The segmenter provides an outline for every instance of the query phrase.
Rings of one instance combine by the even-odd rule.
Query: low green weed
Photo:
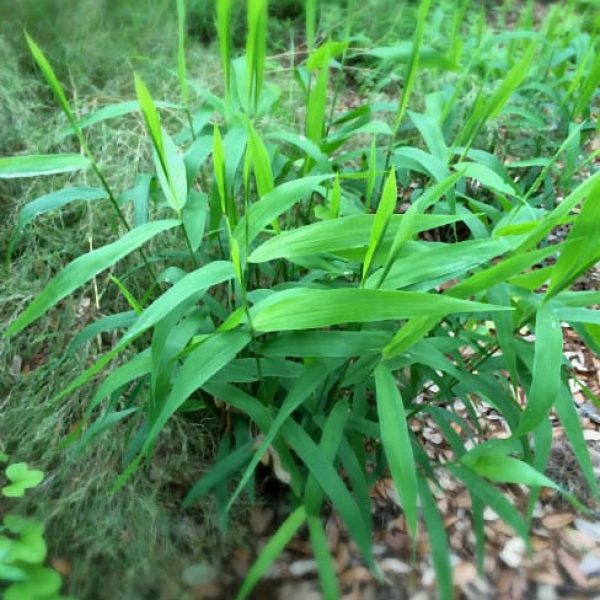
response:
[[[133,433],[122,473],[115,480],[114,491],[150,460],[164,425],[178,412],[221,415],[226,423],[215,466],[187,493],[185,507],[211,492],[221,499],[222,523],[235,500],[254,491],[259,462],[270,462],[275,476],[289,488],[292,510],[253,565],[236,598],[244,599],[300,527],[308,529],[326,598],[339,598],[340,591],[320,516],[326,502],[341,516],[367,565],[379,576],[373,552],[369,489],[390,472],[413,540],[421,518],[428,529],[441,598],[453,597],[448,543],[435,499],[442,470],[459,480],[469,492],[478,566],[483,571],[485,541],[482,511],[489,506],[528,543],[533,509],[542,486],[557,489],[580,510],[589,510],[545,474],[552,443],[551,412],[557,415],[594,497],[599,491],[568,382],[571,367],[564,355],[562,329],[567,323],[597,352],[600,342],[597,291],[578,291],[572,287],[600,258],[600,175],[593,169],[598,150],[586,150],[597,127],[598,49],[596,38],[585,32],[564,32],[552,10],[538,31],[525,21],[516,29],[494,34],[468,0],[461,5],[471,36],[460,20],[444,19],[453,4],[424,1],[417,8],[414,40],[391,46],[356,47],[350,26],[342,40],[321,35],[315,2],[306,3],[307,56],[292,68],[302,117],[283,124],[270,118],[282,101],[281,89],[268,80],[267,0],[248,0],[246,54],[233,56],[230,0],[217,0],[216,19],[225,90],[222,98],[186,79],[184,5],[179,1],[179,96],[171,110],[180,110],[185,127],[167,132],[158,104],[140,76],[135,76],[136,99],[78,118],[43,51],[28,37],[29,49],[71,125],[78,152],[0,158],[0,178],[17,178],[90,169],[99,182],[96,188],[70,188],[50,193],[22,208],[19,231],[37,214],[80,200],[106,202],[123,236],[76,259],[58,273],[11,324],[4,335],[15,336],[73,292],[108,269],[131,309],[88,325],[73,342],[78,345],[103,331],[123,331],[117,343],[54,398],[55,403],[112,366],[68,441],[80,450],[117,423],[129,422]],[[141,174],[134,189],[113,191],[86,140],[86,128],[129,112],[141,113],[152,149],[154,172]],[[378,82],[378,96],[349,107],[343,93],[331,95],[346,65],[363,64]],[[414,427],[425,418],[436,423],[452,458],[433,459]],[[504,493],[507,483],[530,487],[529,505],[521,512]],[[490,411],[502,421],[504,437],[490,438],[484,417]],[[135,251],[139,267],[116,276],[113,266]],[[131,283],[142,277],[151,283],[141,295]],[[553,232],[568,225],[564,240]]]
[[[3,514],[3,520],[0,526],[0,589],[5,600],[70,600],[66,597],[61,595],[62,579],[59,573],[44,565],[47,553],[47,546],[44,537],[44,525],[37,520],[12,513]],[[24,496],[27,489],[36,487],[43,481],[43,474],[40,470],[30,469],[26,463],[10,463],[5,470],[6,485],[1,489],[2,496],[12,499]],[[0,453],[0,461],[4,462],[8,460],[8,456]]]

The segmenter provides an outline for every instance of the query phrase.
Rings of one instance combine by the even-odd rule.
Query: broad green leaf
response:
[[[247,574],[242,585],[234,600],[244,600],[249,597],[253,589],[267,571],[269,567],[281,553],[293,537],[304,522],[306,518],[306,513],[304,507],[300,506],[284,521],[275,533],[271,536]]]
[[[566,244],[561,251],[557,262],[553,269],[548,288],[545,296],[546,300],[554,296],[560,291],[569,285],[579,276],[600,260],[600,238],[599,234],[600,228],[600,180],[589,192],[587,198],[583,204],[580,212],[567,237]]]
[[[179,149],[167,132],[161,129],[161,137],[164,153],[161,159],[157,152],[154,153],[155,163],[159,181],[163,192],[171,208],[180,216],[182,210],[185,206],[187,199],[187,174],[183,154]]]
[[[8,466],[5,471],[5,475],[11,483],[2,488],[2,494],[7,497],[20,497],[24,496],[27,489],[35,487],[43,480],[43,472],[35,469],[30,469],[26,463],[13,463]]]
[[[128,232],[117,241],[83,255],[74,260],[55,276],[8,328],[5,333],[6,337],[14,335],[36,320],[55,304],[98,274],[124,257],[158,234],[178,225],[180,221],[172,220],[164,220],[149,223],[136,228]]]
[[[519,239],[509,238],[489,238],[480,240],[472,240],[450,244],[431,245],[414,252],[407,251],[398,256],[392,265],[382,287],[386,289],[399,289],[409,286],[417,286],[421,289],[433,288],[434,286],[454,278],[459,277],[496,257],[512,250],[518,245]],[[367,287],[375,287],[379,282],[382,276],[381,270],[377,270],[367,281]]]
[[[518,430],[514,432],[515,436],[525,435],[534,429],[548,414],[560,393],[561,377],[562,349],[563,339],[560,323],[549,306],[545,304],[537,312],[535,328],[535,351],[533,369],[533,378],[524,411],[519,422]]]
[[[241,248],[247,247],[266,226],[271,223],[300,200],[307,198],[324,179],[331,178],[331,174],[305,177],[283,183],[275,188],[250,207],[248,214],[243,217],[237,225],[234,231],[234,236]]]
[[[265,196],[274,189],[274,181],[270,158],[267,150],[262,140],[253,125],[249,121],[248,125],[249,135],[248,137],[249,141],[246,152],[250,152],[258,193],[261,198]]]
[[[88,113],[79,120],[75,122],[77,128],[81,131],[91,126],[101,122],[117,118],[131,113],[140,111],[140,103],[136,100],[128,101],[110,104],[92,112]],[[179,104],[168,102],[157,101],[155,104],[157,108],[177,110],[183,108]],[[59,137],[63,137],[67,136],[73,132],[71,125],[63,128],[59,129],[58,133]]]
[[[389,333],[378,331],[364,330],[359,332],[345,331],[295,331],[291,333],[284,333],[271,338],[260,346],[259,351],[263,356],[308,357],[320,358],[360,356],[369,352],[374,353],[380,352],[389,339]]]
[[[325,327],[346,323],[360,323],[404,319],[417,316],[445,315],[454,313],[485,312],[496,310],[506,310],[506,308],[455,299],[435,294],[386,290],[356,289],[336,289],[330,290],[308,289],[293,289],[274,293],[251,309],[253,326],[257,332],[287,331]]]
[[[91,165],[90,160],[84,156],[79,154],[53,154],[49,155],[28,155],[4,157],[0,158],[0,179],[4,179],[28,177],[33,177],[71,172],[86,169]]]
[[[189,194],[186,204],[182,212],[182,220],[193,251],[197,251],[201,244],[204,234],[205,225],[208,209],[208,199],[206,194],[192,189]]]
[[[544,487],[560,490],[560,486],[538,471],[530,465],[520,460],[506,455],[494,454],[481,455],[473,457],[468,453],[460,460],[479,475],[495,482],[520,484],[529,486]]]
[[[446,163],[449,158],[449,150],[445,141],[443,132],[438,123],[430,115],[408,111],[408,115],[424,140],[430,153]]]
[[[384,364],[379,364],[374,372],[376,385],[377,409],[381,432],[381,439],[391,473],[406,518],[408,531],[412,537],[416,538],[418,521],[417,512],[417,471],[413,454],[408,423],[403,401],[392,373]]]
[[[536,246],[555,226],[559,225],[562,221],[583,199],[592,194],[596,187],[600,182],[600,170],[580,184],[549,213],[539,223],[526,237],[519,250],[526,249],[530,249]]]
[[[330,220],[318,222],[289,231],[284,231],[280,235],[265,242],[250,254],[249,262],[261,263],[279,258],[286,258],[291,259],[313,254],[342,252],[349,250],[366,250],[376,215],[366,214],[343,217],[334,221]],[[413,225],[416,233],[443,226],[458,221],[459,217],[447,215],[428,215],[415,215]],[[391,217],[389,225],[384,234],[383,244],[391,244],[396,231],[406,216],[396,214]]]
[[[456,168],[463,171],[464,176],[477,180],[485,187],[495,192],[502,194],[517,195],[517,192],[514,187],[508,184],[494,171],[485,165],[473,162],[460,162],[456,164]]]
[[[414,45],[409,42],[405,42],[395,46],[377,47],[365,51],[365,55],[374,56],[384,61],[403,63],[409,63],[412,55]],[[418,55],[418,63],[421,68],[425,68],[454,71],[459,70],[459,66],[452,59],[437,51],[429,47],[421,46]]]
[[[55,210],[71,202],[78,200],[93,201],[107,199],[108,195],[103,189],[88,187],[74,187],[72,188],[67,188],[46,194],[24,205],[19,212],[16,230],[9,242],[9,247],[7,251],[7,256],[11,256],[18,238],[20,232],[36,217],[47,212]]]
[[[454,286],[447,291],[449,295],[459,298],[467,298],[501,283],[520,273],[525,269],[540,262],[556,253],[561,245],[555,245],[528,252],[522,252],[517,249],[514,255],[486,269],[475,274]]]

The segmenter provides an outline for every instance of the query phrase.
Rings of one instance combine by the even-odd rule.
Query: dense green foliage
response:
[[[87,326],[74,342],[81,345],[102,331],[123,330],[116,344],[61,392],[56,403],[112,365],[68,442],[81,451],[100,433],[127,421],[132,431],[125,467],[112,486],[119,490],[152,455],[165,424],[178,412],[220,415],[227,421],[215,466],[188,492],[187,507],[209,492],[223,499],[221,521],[239,496],[253,493],[257,464],[268,459],[276,477],[288,486],[293,509],[249,572],[237,598],[245,598],[286,543],[306,523],[328,599],[339,594],[320,519],[324,503],[329,502],[345,522],[367,565],[376,570],[372,552],[369,489],[384,473],[391,472],[411,535],[422,517],[429,529],[441,597],[453,597],[448,554],[434,498],[441,469],[462,481],[470,493],[479,567],[484,555],[483,509],[490,505],[528,544],[529,523],[540,487],[561,488],[544,475],[552,443],[551,410],[560,418],[591,492],[599,492],[568,385],[569,364],[563,353],[561,322],[569,323],[596,353],[600,343],[599,294],[572,287],[600,258],[600,176],[594,169],[600,54],[593,20],[584,32],[579,11],[591,10],[592,4],[570,2],[566,9],[552,8],[536,30],[532,1],[511,29],[496,35],[487,28],[485,10],[466,0],[458,4],[425,0],[418,5],[412,40],[374,45],[352,18],[353,1],[341,26],[327,28],[327,14],[340,6],[307,2],[301,53],[290,58],[293,82],[270,76],[279,59],[268,56],[268,1],[248,0],[244,44],[239,44],[235,2],[218,0],[215,9],[223,82],[215,92],[197,85],[187,74],[185,45],[195,7],[179,2],[178,91],[167,103],[155,102],[142,76],[134,75],[135,99],[79,115],[41,48],[28,36],[30,51],[67,120],[75,145],[73,152],[0,158],[0,178],[18,178],[90,170],[98,184],[52,190],[23,207],[7,252],[8,261],[34,217],[76,201],[103,202],[122,234],[107,244],[77,258],[56,275],[9,326],[6,335],[14,337],[79,288],[132,253],[129,269],[110,275],[130,307]],[[87,140],[88,130],[134,112],[142,117],[152,151],[154,171],[139,174],[132,189],[114,190]],[[428,455],[411,425],[423,418],[433,419],[454,455],[442,464]],[[523,515],[501,490],[507,482],[531,487],[531,503]],[[495,412],[506,426],[506,439],[489,439],[482,409]],[[291,1],[289,18],[300,18]],[[568,500],[585,510],[566,490]]]

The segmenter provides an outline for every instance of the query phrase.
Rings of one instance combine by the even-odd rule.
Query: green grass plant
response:
[[[582,292],[573,286],[600,258],[598,239],[600,180],[588,145],[597,131],[598,41],[582,28],[564,32],[551,10],[535,29],[532,5],[513,30],[494,33],[473,1],[460,4],[464,22],[449,17],[454,3],[423,1],[410,12],[415,34],[394,42],[353,37],[356,26],[326,30],[328,3],[308,2],[301,32],[306,53],[294,61],[288,85],[297,85],[301,106],[285,105],[280,80],[269,82],[269,7],[266,0],[248,0],[245,54],[233,45],[233,3],[218,0],[214,8],[223,81],[213,92],[194,85],[185,40],[186,6],[176,2],[177,38],[174,104],[159,104],[139,73],[133,76],[136,101],[113,103],[79,116],[40,46],[27,36],[32,55],[72,130],[76,151],[1,157],[0,178],[10,180],[91,170],[100,185],[91,191],[48,191],[22,208],[6,258],[9,265],[34,217],[82,201],[112,209],[114,233],[100,246],[75,258],[45,285],[7,327],[3,336],[12,340],[57,311],[57,304],[110,269],[113,285],[122,294],[121,309],[79,333],[90,340],[100,332],[113,332],[114,343],[48,401],[56,408],[108,371],[76,427],[66,436],[67,452],[87,452],[119,426],[131,432],[110,492],[117,498],[144,476],[160,457],[161,441],[178,413],[201,420],[227,420],[214,465],[188,492],[183,506],[191,507],[210,493],[218,495],[221,524],[238,501],[249,502],[257,486],[257,467],[266,456],[278,457],[273,476],[288,488],[291,509],[249,571],[236,597],[245,599],[299,528],[307,526],[326,599],[340,598],[340,590],[326,545],[321,518],[325,502],[334,507],[374,576],[381,577],[373,552],[369,487],[390,472],[413,541],[422,520],[429,534],[440,598],[454,597],[448,542],[435,499],[442,470],[459,480],[470,493],[478,566],[482,570],[485,547],[483,512],[488,505],[529,544],[533,505],[541,486],[556,489],[581,512],[590,509],[545,473],[552,443],[551,412],[559,418],[593,497],[600,494],[568,383],[570,368],[563,351],[563,322],[578,332],[594,352],[598,347],[598,291]],[[150,157],[134,186],[114,192],[105,168],[87,143],[88,133],[128,114],[138,117]],[[442,462],[429,456],[411,424],[433,418],[453,457]],[[359,69],[357,87],[378,84],[356,107],[330,90],[355,68]],[[533,499],[525,512],[513,506],[504,490],[508,483],[530,487]],[[497,413],[508,437],[487,440],[480,418],[483,410]],[[565,224],[570,230],[563,241],[552,233]],[[581,19],[573,2],[567,18]]]

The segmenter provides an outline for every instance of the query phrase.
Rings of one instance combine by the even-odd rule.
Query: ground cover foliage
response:
[[[98,356],[47,401],[56,412],[79,393],[59,429],[61,451],[70,457],[89,454],[118,430],[124,440],[103,492],[117,499],[150,474],[155,457],[165,452],[164,429],[183,413],[187,423],[214,423],[218,434],[215,465],[185,491],[184,509],[213,493],[223,528],[235,503],[254,501],[265,464],[288,490],[289,512],[249,571],[236,596],[245,599],[298,530],[307,528],[325,598],[341,595],[322,520],[325,507],[339,514],[367,566],[378,576],[372,545],[370,489],[389,472],[395,484],[409,536],[414,540],[421,525],[428,531],[440,597],[454,597],[449,547],[436,499],[440,472],[462,481],[469,493],[477,565],[482,571],[485,554],[484,510],[490,506],[529,546],[529,528],[541,488],[556,488],[582,513],[593,509],[545,474],[552,447],[551,413],[558,416],[593,499],[599,489],[568,382],[572,370],[563,352],[562,328],[568,324],[595,353],[599,342],[598,293],[573,286],[600,258],[597,156],[597,109],[600,68],[594,3],[575,2],[540,13],[538,4],[526,2],[516,14],[510,1],[493,13],[494,29],[484,4],[425,2],[401,9],[411,34],[400,41],[388,32],[362,29],[357,3],[308,2],[277,7],[302,30],[289,41],[271,22],[266,0],[250,0],[242,12],[237,3],[220,0],[213,5],[221,78],[212,88],[189,76],[185,50],[196,27],[206,27],[206,5],[180,2],[168,10],[177,31],[173,68],[179,86],[159,103],[139,68],[133,77],[132,98],[83,112],[50,61],[33,37],[25,38],[41,79],[64,115],[56,127],[60,151],[0,158],[0,177],[10,186],[24,177],[40,195],[22,207],[5,245],[7,269],[22,250],[35,218],[82,203],[109,223],[110,234],[90,252],[77,248],[72,261],[12,314],[4,338],[17,340],[41,319],[61,319],[57,305],[84,286],[97,286],[105,271],[122,307],[87,325],[71,339],[67,354],[78,352],[100,336],[110,339]],[[108,158],[92,146],[93,131],[134,115],[140,124],[135,137],[150,150],[150,160],[117,189]],[[430,456],[416,430],[423,419],[433,420],[450,452],[442,459]],[[505,484],[521,484],[531,489],[527,505],[515,507],[505,494]],[[484,408],[502,419],[504,435],[491,437],[481,417]],[[38,177],[59,175],[52,188]],[[271,30],[279,53],[267,44]],[[70,179],[77,172],[88,172],[84,180]],[[598,399],[580,383],[592,403]]]

